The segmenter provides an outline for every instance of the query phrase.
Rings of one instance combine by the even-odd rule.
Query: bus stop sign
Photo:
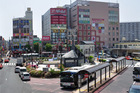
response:
[[[86,74],[84,76],[85,78],[89,78],[87,77],[90,75]]]

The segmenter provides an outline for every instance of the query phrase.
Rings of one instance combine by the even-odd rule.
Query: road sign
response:
[[[86,74],[84,76],[85,78],[89,78],[87,77],[90,75]]]

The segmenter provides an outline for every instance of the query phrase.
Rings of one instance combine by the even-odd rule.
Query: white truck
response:
[[[17,57],[17,61],[16,66],[23,66],[23,57],[19,57],[18,59]]]

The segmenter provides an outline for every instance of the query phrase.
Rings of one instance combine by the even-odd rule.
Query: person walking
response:
[[[134,62],[132,58],[132,62],[131,66],[134,66]]]

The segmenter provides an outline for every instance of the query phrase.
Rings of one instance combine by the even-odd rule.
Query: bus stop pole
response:
[[[95,80],[94,84],[96,89],[96,71],[94,74]]]
[[[87,81],[88,83],[87,87],[88,89],[88,93],[89,91],[89,76]]]

